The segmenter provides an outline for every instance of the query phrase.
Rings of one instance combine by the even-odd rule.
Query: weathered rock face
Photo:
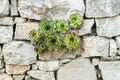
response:
[[[79,31],[79,35],[81,36],[87,34],[91,34],[91,28],[93,27],[94,23],[94,19],[85,19],[83,22],[82,26],[81,24],[81,29]]]
[[[96,73],[94,67],[90,62],[88,59],[78,58],[74,60],[73,60],[69,63],[61,67],[60,68],[58,71],[58,79],[56,80],[97,80],[95,74],[96,76]]]
[[[120,25],[120,22],[119,24],[120,18],[120,16],[116,16],[118,17],[109,18],[97,19],[96,20],[97,33],[99,36],[112,37],[120,35],[120,27],[119,29]]]
[[[119,80],[120,76],[119,77],[120,73],[119,71],[120,67],[120,61],[108,61],[110,62],[104,61],[100,61],[99,67],[100,67],[103,79],[104,80]]]
[[[57,61],[51,61],[47,62],[39,61],[36,63],[38,67],[41,71],[54,71],[59,69],[59,62]]]
[[[26,21],[26,19],[24,18],[19,17],[15,17],[14,23],[19,24],[20,24]]]
[[[16,80],[23,80],[24,76],[25,75],[13,75],[13,79]]]
[[[0,43],[6,43],[12,40],[13,33],[13,29],[12,26],[0,26]]]
[[[0,17],[6,16],[9,15],[9,0],[0,0]]]
[[[75,1],[71,0],[68,1],[64,0],[56,0],[58,1],[54,0],[48,0],[50,1],[46,0],[19,0],[18,4],[19,4],[18,10],[19,10],[21,17],[32,19],[38,20],[45,19],[45,18],[48,19],[54,19],[52,20],[61,19],[68,19],[68,18],[71,13],[72,12],[76,12],[76,10],[79,14],[80,13],[81,16],[83,16],[85,8],[83,0],[73,0]]]
[[[39,25],[38,23],[34,22],[28,22],[21,24],[17,24],[16,27],[15,35],[15,39],[21,39],[26,40],[24,39],[29,40],[29,35],[30,31],[34,29],[38,29]]]
[[[36,57],[37,55],[35,51],[34,52],[34,47],[31,45],[21,41],[14,41],[12,42],[11,42],[7,44],[6,43],[3,47],[2,55],[3,53],[5,63],[8,64],[25,65],[28,65],[36,62]]]
[[[17,6],[17,0],[10,0],[11,2],[10,1],[11,5],[10,8],[11,12],[11,16],[15,16],[18,15]]]
[[[30,70],[32,71],[28,71],[27,74],[32,77],[36,79],[45,80],[55,80],[54,75],[54,73],[52,72],[46,72],[38,70]]]
[[[2,59],[2,54],[1,45],[0,48],[0,59]]]
[[[0,60],[0,69],[4,68],[4,61],[2,60]]]
[[[0,25],[13,25],[14,23],[13,22],[13,18],[11,17],[3,17],[5,18],[0,18]]]
[[[120,0],[106,0],[108,1],[101,0],[103,1],[99,0],[86,0],[86,17],[90,18],[93,17],[97,18],[98,17],[108,17],[115,16],[119,14],[120,14]]]
[[[0,80],[13,80],[13,79],[10,75],[6,74],[0,74]]]
[[[117,50],[117,46],[116,42],[112,39],[110,41],[110,56],[112,56],[112,57],[117,55],[118,51]]]
[[[12,65],[5,65],[7,74],[23,74],[30,69],[30,66],[28,65],[24,66]]]
[[[85,38],[84,36],[83,42],[84,40],[83,44],[84,42],[83,49],[84,47],[84,51],[81,55],[81,56],[86,57],[97,56],[108,57],[108,53],[109,43],[109,39],[103,37],[93,36],[86,36]]]

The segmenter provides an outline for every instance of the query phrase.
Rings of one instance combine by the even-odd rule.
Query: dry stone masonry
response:
[[[120,0],[0,0],[0,80],[120,80]],[[52,20],[57,20],[64,19],[69,22],[69,16],[73,13],[77,13],[83,17],[83,22],[80,28],[77,33],[81,39],[81,43],[79,48],[71,54],[65,49],[64,49],[57,51],[52,52],[48,51],[46,51],[43,53],[38,55],[33,46],[32,43],[29,38],[29,32],[34,29],[38,30],[40,21],[45,19]]]

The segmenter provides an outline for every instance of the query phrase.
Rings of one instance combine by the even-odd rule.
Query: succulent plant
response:
[[[67,33],[65,37],[64,42],[67,48],[71,50],[74,50],[78,48],[80,43],[80,39],[79,39],[78,35],[77,35],[74,33]]]
[[[55,24],[53,21],[43,20],[45,21],[40,22],[39,30],[41,34],[45,35],[46,36],[50,34],[55,32],[56,25]]]
[[[64,20],[60,20],[58,21],[57,22],[57,30],[61,33],[66,33],[67,32],[69,28],[68,23]]]
[[[53,50],[57,50],[61,48],[62,44],[62,38],[58,35],[57,35],[53,34],[55,35],[50,35],[47,39],[46,45],[47,43],[48,50],[52,51]]]
[[[39,54],[40,54],[46,50],[46,44],[44,43],[42,43],[38,45],[37,50]]]
[[[74,28],[78,28],[82,23],[82,18],[79,14],[75,13],[71,15],[70,16],[70,25],[74,27]]]
[[[34,42],[38,42],[40,37],[39,33],[34,29],[35,30],[30,31],[29,36],[30,40]]]

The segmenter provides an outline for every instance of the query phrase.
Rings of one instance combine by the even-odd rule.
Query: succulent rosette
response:
[[[40,37],[39,33],[34,29],[35,30],[30,31],[29,36],[30,40],[34,42],[38,42]]]
[[[64,20],[60,20],[58,21],[57,22],[57,30],[61,33],[66,33],[67,32],[69,28],[68,23]]]
[[[39,30],[41,34],[45,35],[46,36],[50,34],[55,32],[56,26],[54,22],[52,21],[45,20],[41,22],[40,23]]]
[[[80,44],[80,40],[78,36],[79,35],[77,35],[74,33],[67,33],[65,37],[64,42],[67,48],[71,50],[74,50],[78,48]]]
[[[44,43],[40,43],[37,48],[38,53],[40,54],[46,50],[46,44]]]
[[[62,46],[62,38],[58,35],[57,35],[53,34],[55,35],[50,35],[47,39],[46,46],[47,44],[48,50],[52,51],[53,50],[59,50]]]
[[[79,14],[75,13],[71,15],[70,16],[70,25],[74,27],[75,28],[79,28],[79,27],[82,23],[82,18]]]

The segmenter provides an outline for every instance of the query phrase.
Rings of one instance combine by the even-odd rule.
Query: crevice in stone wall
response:
[[[101,75],[101,70],[100,70],[98,65],[96,66],[95,67],[96,72],[97,80],[103,80],[102,73]]]
[[[58,70],[54,71],[54,74],[55,80],[57,80],[57,71]]]
[[[91,27],[91,31],[92,35],[97,36],[96,25],[96,23],[94,19],[94,24],[92,28]]]
[[[15,23],[13,26],[13,38],[12,36],[13,40],[15,36],[16,25]]]
[[[108,52],[108,57],[110,57],[110,41],[109,39],[109,43]]]

